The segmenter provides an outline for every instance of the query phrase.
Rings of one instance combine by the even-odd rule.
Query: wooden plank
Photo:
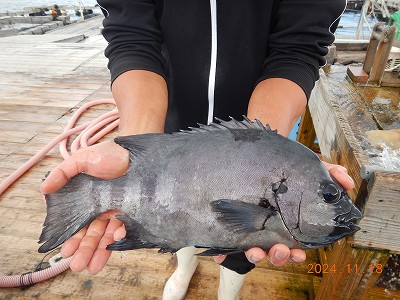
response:
[[[400,129],[393,129],[391,130],[375,130],[367,131],[366,134],[370,142],[377,148],[378,148],[382,149],[383,145],[382,144],[392,149],[400,149]]]
[[[315,299],[319,300],[326,299],[364,299],[368,294],[370,289],[373,285],[378,277],[389,256],[388,252],[373,251],[361,249],[355,249],[343,239],[333,245],[331,252],[328,256],[329,258],[326,263],[330,270],[324,275],[316,295]]]
[[[380,234],[379,242],[374,245],[395,251],[400,251],[400,241],[393,238],[393,234],[400,225],[400,210],[398,206],[392,207],[395,216],[387,220],[388,216],[385,212],[376,210],[382,205],[376,205],[381,199],[377,193],[370,193],[367,199],[363,187],[367,186],[359,174],[362,166],[370,164],[374,158],[368,154],[374,152],[374,145],[368,141],[367,132],[378,127],[374,117],[371,113],[367,102],[359,92],[359,88],[354,86],[345,79],[335,75],[333,70],[333,74],[321,74],[321,79],[313,93],[309,103],[322,154],[331,161],[347,167],[356,184],[356,189],[350,193],[353,199],[356,199],[358,194],[357,204],[365,209],[368,215],[368,207],[371,203],[374,214],[372,222],[379,225],[388,224],[389,228]],[[356,245],[364,246],[372,243],[370,238],[364,243],[361,238],[368,235],[360,231],[356,235]],[[397,201],[399,196],[394,189],[384,194],[389,197],[388,201]],[[383,188],[378,187],[382,183],[376,181],[378,192],[384,193],[383,189],[390,188],[382,182]],[[398,178],[399,174],[388,174],[389,177]],[[365,221],[369,224],[372,216],[370,214]],[[376,232],[377,228],[372,227],[372,232]],[[338,69],[343,71],[343,67]]]
[[[35,114],[40,113],[42,109],[41,110],[40,105],[8,105],[2,104],[0,108],[0,115],[11,114],[15,114],[19,113],[21,115],[18,117],[23,117],[23,114],[28,113],[28,114],[35,113]],[[47,107],[46,110],[46,115],[52,115],[59,116],[59,115],[64,113],[66,109],[62,109],[54,107]],[[41,121],[35,120],[32,121],[39,122]],[[41,123],[47,123],[45,124],[49,123],[44,121]]]
[[[42,215],[41,221],[33,221],[24,219],[24,215],[28,213],[28,210],[20,209],[21,214],[13,217],[20,218],[15,220],[13,226],[10,226],[9,220],[0,220],[0,228],[2,228],[1,236],[6,237],[6,236],[13,237],[17,236],[21,238],[28,238],[33,240],[37,243],[39,239],[40,233],[45,215],[45,207],[43,203],[43,208],[41,212],[39,211],[33,211],[35,215],[39,216]],[[18,245],[12,244],[5,244],[2,246],[2,250],[9,251],[13,250]],[[31,249],[36,251],[38,247],[37,245]],[[2,209],[6,212],[8,210]]]
[[[2,199],[0,202],[0,207],[9,208],[19,209],[24,210],[28,209],[37,212],[41,213],[45,213],[45,207],[43,201],[42,195],[40,193],[38,189],[37,190],[35,194],[31,193],[31,197],[29,198],[24,197],[24,195],[17,196],[10,193],[6,197],[2,197]],[[38,183],[37,187],[39,187],[40,181],[38,181]],[[44,221],[43,219],[42,222]]]
[[[0,103],[3,104],[11,105],[15,102],[15,105],[34,105],[34,104],[39,102],[41,107],[51,107],[64,108],[68,109],[77,105],[84,99],[64,100],[57,101],[55,96],[54,98],[53,96],[54,101],[50,100],[42,101],[37,101],[40,99],[27,99],[22,97],[20,98],[11,98],[7,99],[5,98],[1,99]]]
[[[312,117],[322,155],[324,156],[325,160],[345,166],[348,170],[350,175],[355,181],[355,190],[351,191],[350,194],[354,200],[356,195],[362,184],[362,179],[360,175],[361,166],[368,163],[367,157],[359,146],[359,142],[353,131],[356,130],[357,121],[349,125],[348,118],[357,120],[355,115],[343,115],[347,113],[353,114],[359,111],[353,98],[359,95],[351,90],[351,86],[342,86],[335,82],[339,80],[334,77],[334,86],[331,86],[331,82],[323,72],[321,72],[319,81],[313,91],[309,101],[310,112]],[[364,115],[369,116],[366,107],[363,111]],[[371,118],[369,123],[376,128],[375,124]],[[363,118],[367,121],[367,117]]]
[[[1,42],[9,45],[11,45],[5,49],[9,49],[13,47],[16,47],[16,45],[27,44],[37,44],[50,43],[70,38],[76,35],[75,33],[65,34],[60,33],[56,35],[52,34],[39,35],[35,36],[31,35],[23,35],[13,36],[7,37],[2,39]]]
[[[354,240],[357,245],[362,246],[366,246],[374,248],[381,248],[390,250],[400,252],[399,244],[400,204],[400,173],[378,172],[373,175],[368,184],[369,193],[368,198],[368,203],[365,207],[363,214],[363,218],[360,220],[359,224],[362,229],[354,235]]]
[[[31,132],[27,132],[19,131],[18,132],[14,131],[2,130],[2,134],[0,136],[0,142],[8,142],[17,143],[17,142],[21,143],[25,143],[29,141],[32,137],[32,133]]]
[[[5,160],[12,154],[25,155],[27,160],[34,155],[39,151],[48,143],[54,139],[58,135],[56,134],[46,135],[49,137],[43,137],[42,139],[43,134],[41,133],[31,139],[26,143],[22,143],[18,140],[15,144],[7,141],[1,143],[0,154],[6,155]],[[46,155],[50,156],[53,154],[59,155],[57,146]],[[0,166],[5,169],[5,164]],[[12,168],[10,165],[8,168]],[[9,159],[6,161],[10,161]]]
[[[0,129],[3,130],[7,130],[16,131],[20,128],[24,128],[24,130],[29,130],[32,125],[31,126],[31,122],[27,121],[20,121],[18,120],[13,122],[5,121],[0,120]],[[43,129],[49,126],[47,122],[42,122],[38,121],[36,122],[35,123],[35,128]],[[36,130],[31,130],[34,131]]]
[[[320,149],[315,145],[316,133],[314,127],[309,109],[308,105],[306,109],[306,110],[302,117],[300,122],[299,127],[297,138],[297,141],[301,143],[307,147],[315,151],[317,149],[316,148]]]
[[[36,73],[30,74],[21,73],[17,71],[6,73],[7,74],[1,73],[0,75],[2,79],[0,85],[5,91],[9,86],[14,85],[28,88],[32,87],[45,89],[48,88],[54,90],[54,86],[49,85],[52,82],[56,82],[59,84],[63,84],[63,86],[69,84],[68,88],[77,88],[87,84],[96,84],[95,88],[97,86],[102,84],[104,79],[109,79],[108,74],[104,73],[89,73],[91,74],[84,73],[80,73],[80,76],[67,75],[61,78],[39,76]],[[110,88],[109,84],[107,88]]]
[[[380,88],[376,87],[359,87],[357,90],[361,96],[368,106],[369,110],[380,129],[385,130],[396,129],[400,129],[400,98],[399,87],[395,88],[391,87]]]
[[[61,75],[68,74],[94,59],[98,62],[97,67],[101,66],[105,71],[107,62],[103,55],[104,45],[100,44],[85,44],[63,43],[61,48],[58,43],[44,42],[40,42],[41,39],[27,40],[25,44],[16,45],[9,42],[17,37],[0,39],[0,46],[3,50],[0,57],[3,62],[1,68],[3,72],[15,72],[17,67],[17,71],[37,74],[36,70],[40,69],[41,72],[47,76],[52,75]],[[52,61],[50,63],[43,63]]]
[[[4,83],[3,81],[0,85],[4,85],[4,92],[3,97],[8,96],[15,95],[22,92],[25,94],[45,94],[49,93],[56,94],[69,94],[71,98],[74,94],[83,95],[87,95],[88,90],[92,90],[98,87],[100,84],[99,82],[93,83],[94,85],[92,89],[88,89],[78,88],[76,82],[74,84],[74,88],[63,88],[62,85],[59,89],[58,85],[56,90],[54,86],[42,86],[44,85],[29,86],[29,83],[23,83],[18,85],[14,84]],[[89,84],[86,81],[85,84]]]
[[[60,80],[49,78],[48,79],[44,77],[36,83],[37,92],[41,92],[43,96],[50,92],[53,94],[61,94],[61,96],[71,90],[71,96],[76,93],[81,94],[87,94],[96,90],[109,82],[109,76],[105,75],[103,76],[98,76],[95,82],[86,81],[84,77],[80,82],[78,82],[69,78],[65,78],[65,80]],[[19,85],[23,88],[32,86],[32,84],[27,83],[29,82],[20,81]],[[3,81],[5,84],[4,88],[8,89],[12,83]],[[57,89],[55,89],[53,84],[57,83]],[[60,93],[57,91],[60,90]]]
[[[78,23],[73,26],[66,26],[58,28],[47,33],[49,35],[53,35],[76,34],[83,34],[89,37],[95,36],[99,37],[106,46],[106,42],[105,40],[100,34],[102,27],[102,22],[104,18],[102,15],[101,15],[89,19],[82,23]]]
[[[364,299],[373,300],[379,300],[383,299],[394,300],[400,299],[400,291],[396,291],[383,288],[373,287],[372,286],[368,293],[364,298]]]
[[[381,290],[385,289],[385,292],[389,295],[391,295],[391,292],[397,292],[398,299],[400,299],[400,255],[391,254],[384,269],[382,273],[379,277],[374,286],[377,287]]]
[[[357,205],[364,208],[365,220],[360,221],[361,231],[356,233],[357,239],[346,239],[356,246],[372,245],[373,240],[363,241],[363,235],[367,235],[369,231],[364,231],[366,225],[371,227],[367,228],[377,237],[377,232],[381,230],[379,240],[375,245],[380,248],[398,251],[400,244],[393,228],[398,228],[399,222],[399,208],[390,204],[399,200],[397,174],[386,174],[369,183],[369,193],[367,198],[367,185],[360,175],[361,166],[371,163],[371,157],[368,153],[374,146],[369,141],[366,134],[367,131],[379,129],[379,124],[371,111],[360,90],[345,79],[345,68],[333,66],[327,74],[321,73],[321,79],[317,84],[309,101],[310,109],[322,153],[329,161],[341,164],[347,167],[351,176],[355,179],[356,187],[350,194],[353,199],[357,199]],[[334,265],[343,273],[330,273],[324,275],[315,299],[368,299],[369,292],[373,287],[379,274],[370,271],[370,265],[384,266],[388,258],[388,252],[376,251],[354,248],[344,240],[334,244],[333,248],[328,247],[325,251],[321,250],[321,262],[330,266]],[[387,203],[387,207],[380,205],[382,198],[378,197],[379,192]],[[352,272],[347,272],[347,265],[353,266]],[[381,299],[391,299],[387,295]],[[353,270],[357,264],[357,273]],[[388,225],[390,230],[385,230]],[[382,225],[385,229],[381,229]]]
[[[265,269],[261,269],[256,272],[250,272],[247,276],[240,295],[243,299],[310,299],[310,286],[313,286],[313,276],[294,274],[289,274],[277,271],[273,271]],[[268,283],[266,282],[266,278],[268,278]],[[246,283],[251,282],[251,285]]]
[[[19,208],[12,207],[2,206],[2,212],[8,216],[11,219],[16,221],[29,222],[32,224],[40,225],[43,224],[46,213],[46,210],[42,200],[41,196],[31,199],[32,203],[31,207],[24,208],[18,207]],[[35,235],[30,235],[27,230],[24,234],[24,237],[38,239],[37,231]],[[0,224],[4,225],[7,224],[3,219]],[[39,196],[40,194],[37,189],[37,193]],[[41,230],[41,226],[39,226],[38,229]],[[4,232],[1,233],[4,235]]]

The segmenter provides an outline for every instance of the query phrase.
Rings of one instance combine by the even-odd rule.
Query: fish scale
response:
[[[232,120],[228,122],[223,121],[172,134],[147,134],[115,138],[115,142],[130,151],[130,166],[126,175],[113,180],[102,180],[81,173],[74,177],[61,189],[53,194],[45,195],[47,204],[47,214],[41,236],[39,252],[48,252],[61,244],[79,230],[107,210],[119,210],[122,214],[118,218],[124,223],[127,233],[125,238],[108,246],[108,250],[127,250],[143,248],[162,248],[162,252],[169,251],[173,252],[187,246],[196,246],[210,248],[202,255],[231,254],[257,246],[267,250],[276,243],[282,243],[291,248],[309,249],[329,244],[360,229],[352,223],[362,216],[341,186],[333,179],[315,153],[298,143],[281,136],[259,121],[253,122],[246,118],[242,121]],[[68,215],[62,214],[65,210],[69,211]],[[85,199],[77,195],[86,195]]]

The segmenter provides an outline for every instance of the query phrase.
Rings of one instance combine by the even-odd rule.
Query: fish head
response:
[[[275,196],[278,207],[286,227],[295,239],[306,248],[316,248],[321,246],[330,244],[357,231],[361,228],[353,223],[353,222],[361,218],[362,214],[352,202],[345,189],[326,172],[321,180],[313,180],[313,184],[303,184],[303,188],[297,186],[297,188],[290,188],[290,182],[286,182],[287,188],[279,187]]]

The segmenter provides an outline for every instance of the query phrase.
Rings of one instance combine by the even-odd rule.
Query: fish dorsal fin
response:
[[[219,118],[215,118],[218,123],[214,122],[208,125],[198,124],[199,127],[197,128],[190,127],[190,131],[182,131],[185,133],[190,133],[210,131],[223,130],[243,130],[250,129],[259,131],[274,132],[278,132],[275,130],[271,130],[270,126],[267,124],[264,126],[261,121],[257,119],[254,121],[250,120],[247,116],[243,116],[244,119],[241,121],[239,121],[230,116],[231,121],[225,121]]]
[[[178,140],[182,138],[186,138],[191,135],[200,133],[204,134],[215,131],[236,133],[241,131],[240,138],[261,132],[269,132],[276,133],[276,130],[271,130],[269,125],[264,125],[257,119],[252,121],[244,115],[243,121],[238,121],[231,117],[231,121],[226,121],[216,118],[219,123],[215,122],[208,125],[198,124],[199,128],[189,127],[189,130],[183,130],[170,134],[153,133],[118,137],[113,140],[121,146],[129,150],[133,156],[137,158],[144,157],[151,147],[149,146],[153,146],[156,148],[167,139],[174,139]],[[241,132],[244,130],[249,130],[249,132]]]
[[[121,146],[130,151],[131,155],[136,158],[144,158],[151,148],[151,146],[155,146],[160,144],[165,139],[168,134],[154,133],[147,133],[149,134],[144,134],[125,136],[118,137],[114,139],[114,142]]]
[[[271,127],[267,124],[264,126],[260,120],[256,119],[255,120],[255,121],[250,120],[247,116],[243,116],[243,121],[239,121],[231,117],[230,116],[231,121],[225,121],[218,118],[214,118],[219,122],[221,123],[217,124],[228,129],[252,129],[266,131],[271,131]],[[216,123],[212,123],[211,125],[215,124]]]

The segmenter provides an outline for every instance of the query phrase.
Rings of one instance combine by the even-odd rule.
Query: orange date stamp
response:
[[[361,267],[357,264],[348,264],[340,268],[335,264],[327,264],[313,263],[308,264],[308,269],[307,273],[310,274],[355,274],[378,273],[378,274],[382,273],[383,268],[383,264],[371,264],[366,268],[361,269]]]

